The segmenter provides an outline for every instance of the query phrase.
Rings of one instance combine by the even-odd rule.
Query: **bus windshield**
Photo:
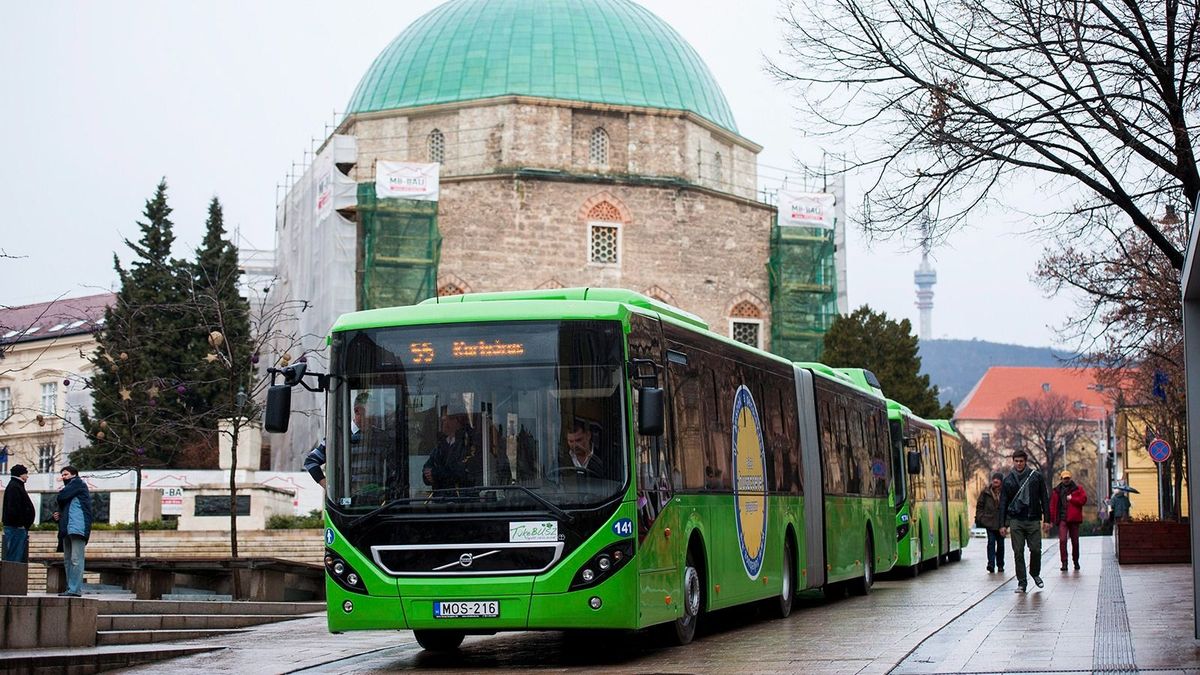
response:
[[[339,332],[333,338],[327,471],[330,506],[350,516],[386,508],[389,513],[411,513],[562,509],[601,503],[624,491],[628,473],[623,414],[623,373],[620,323],[607,321],[530,321],[376,328]]]

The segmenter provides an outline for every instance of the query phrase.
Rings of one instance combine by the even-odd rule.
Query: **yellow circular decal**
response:
[[[766,459],[759,416],[750,390],[743,384],[735,393],[733,409],[732,456],[737,533],[743,561],[746,572],[751,579],[757,579],[763,563],[767,531],[766,504]]]

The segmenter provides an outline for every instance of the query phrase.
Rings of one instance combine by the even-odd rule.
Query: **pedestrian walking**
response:
[[[1060,475],[1060,483],[1054,489],[1050,497],[1050,518],[1052,523],[1058,530],[1061,571],[1068,571],[1068,539],[1071,544],[1072,561],[1076,570],[1080,570],[1079,557],[1079,529],[1083,519],[1083,507],[1087,502],[1087,496],[1084,488],[1073,481],[1071,471],[1063,470]]]
[[[76,468],[69,465],[62,468],[60,473],[63,485],[56,497],[59,510],[53,513],[53,517],[58,523],[59,532],[58,537],[63,552],[67,579],[67,589],[60,596],[81,597],[85,560],[85,548],[90,535],[93,518],[91,496],[86,484],[79,476]]]
[[[1000,505],[1003,477],[1001,473],[997,472],[992,474],[989,486],[982,491],[977,499],[975,521],[975,526],[986,529],[987,535],[987,571],[991,573],[997,571],[1004,574],[1004,537],[1000,532],[1002,524]]]
[[[1127,492],[1118,487],[1114,489],[1113,493],[1110,499],[1111,517],[1115,523],[1124,522],[1129,521],[1131,506],[1131,502]]]
[[[4,492],[3,507],[3,547],[2,560],[8,562],[28,563],[28,531],[34,523],[36,512],[32,501],[27,492],[25,484],[30,474],[25,466],[18,464],[10,468],[11,479]]]
[[[1011,537],[1018,586],[1015,592],[1022,593],[1027,592],[1027,574],[1040,589],[1045,585],[1041,577],[1041,540],[1043,528],[1048,528],[1047,493],[1045,483],[1040,472],[1028,464],[1027,452],[1018,450],[1012,454],[1013,468],[1003,481],[1001,505],[1003,524],[1000,534]],[[1027,570],[1024,554],[1026,545],[1029,549],[1029,562]]]

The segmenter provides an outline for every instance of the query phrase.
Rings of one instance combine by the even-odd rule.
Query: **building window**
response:
[[[0,422],[2,422],[12,415],[11,396],[11,389],[8,387],[2,387],[0,390]]]
[[[9,457],[8,446],[0,446],[0,475],[7,475],[9,472]]]
[[[52,443],[38,446],[38,471],[44,473],[52,473],[55,469],[55,447]]]
[[[615,265],[620,264],[620,226],[623,219],[618,208],[608,201],[601,201],[591,208],[587,213],[589,244],[589,261],[594,264]]]
[[[590,223],[590,262],[600,264],[619,264],[619,226],[611,223]]]
[[[757,348],[762,348],[762,310],[754,303],[749,300],[743,300],[735,305],[730,311],[730,336],[735,340]]]
[[[438,288],[438,296],[442,297],[458,295],[462,295],[465,293],[464,289],[455,283],[451,282],[452,283],[447,283]]]
[[[761,321],[755,320],[734,320],[732,323],[731,336],[734,340],[757,348],[761,348]]]
[[[428,139],[428,154],[430,162],[439,163],[444,163],[445,159],[445,136],[440,130],[436,128],[430,132]]]
[[[589,145],[589,160],[591,164],[605,166],[608,164],[609,151],[609,136],[603,127],[596,127],[591,133]]]
[[[991,450],[991,440],[989,432],[983,432],[981,435],[980,444],[981,448],[985,450]]]
[[[52,382],[41,384],[41,413],[48,415],[55,415],[57,412],[57,392],[58,382]]]
[[[722,156],[720,152],[715,152],[713,159],[713,174],[714,180],[719,186],[724,183]]]

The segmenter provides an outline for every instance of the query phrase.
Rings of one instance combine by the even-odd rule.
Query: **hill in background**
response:
[[[919,355],[922,361],[921,372],[930,376],[931,383],[939,387],[939,400],[951,403],[957,408],[990,366],[1063,367],[1074,355],[1055,351],[1048,347],[1031,347],[976,340],[939,339],[919,342]]]

